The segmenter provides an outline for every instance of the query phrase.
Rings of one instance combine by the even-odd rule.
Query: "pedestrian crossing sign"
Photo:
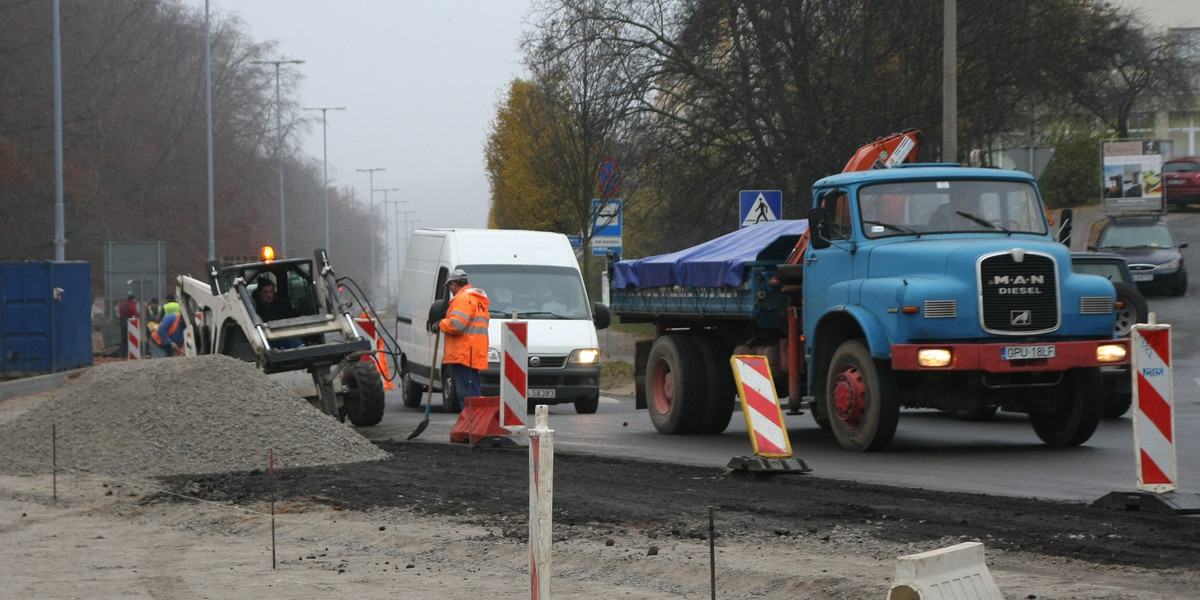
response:
[[[740,227],[744,228],[756,224],[771,221],[776,221],[782,219],[782,192],[778,190],[743,190],[739,192],[740,209],[739,213],[740,219]]]

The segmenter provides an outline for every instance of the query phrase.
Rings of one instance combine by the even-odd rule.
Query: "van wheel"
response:
[[[413,381],[411,373],[406,370],[402,375],[401,382],[401,386],[402,403],[405,407],[414,408],[419,407],[422,402],[423,392],[425,391],[425,387]]]
[[[451,370],[447,365],[443,365],[442,370],[442,403],[443,411],[447,413],[460,413],[464,407],[455,385]]]
[[[599,397],[599,391],[594,394],[589,396],[582,396],[575,400],[574,404],[577,414],[594,414],[598,411]]]

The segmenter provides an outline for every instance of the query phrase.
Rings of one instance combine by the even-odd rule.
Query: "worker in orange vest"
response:
[[[461,410],[463,406],[462,398],[482,395],[478,370],[487,369],[489,310],[489,300],[484,290],[470,286],[466,272],[461,269],[453,269],[445,284],[453,295],[448,305],[446,317],[435,323],[435,327],[445,334],[443,363],[450,366],[454,391],[443,390],[445,400],[444,405],[455,411]]]

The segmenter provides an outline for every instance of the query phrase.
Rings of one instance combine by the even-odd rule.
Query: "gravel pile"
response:
[[[349,427],[328,416],[267,377],[249,363],[221,355],[196,357],[114,362],[95,367],[13,421],[0,424],[0,473],[49,473],[55,445],[59,468],[114,475],[134,474],[150,476],[239,471],[268,468],[269,449],[274,449],[276,468],[322,465],[383,459],[389,456]]]

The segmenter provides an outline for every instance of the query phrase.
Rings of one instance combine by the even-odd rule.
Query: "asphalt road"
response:
[[[1047,447],[1037,438],[1024,415],[1000,413],[993,422],[963,422],[949,414],[930,410],[906,410],[902,415],[896,437],[885,453],[854,453],[843,450],[830,435],[820,430],[808,415],[786,417],[793,453],[812,467],[812,474],[834,479],[937,490],[1089,502],[1112,492],[1135,492],[1137,482],[1132,411],[1121,418],[1103,421],[1094,436],[1082,446],[1065,448]],[[550,426],[556,430],[557,448],[561,451],[662,461],[693,466],[724,467],[734,457],[753,454],[745,423],[737,412],[727,432],[713,436],[667,436],[656,433],[645,410],[634,410],[632,396],[605,395],[596,415],[576,415],[570,404],[550,407]],[[1148,304],[1158,323],[1172,324],[1177,460],[1181,492],[1193,494],[1200,492],[1200,427],[1200,323],[1195,318],[1196,283],[1185,297],[1148,297]],[[360,431],[373,440],[404,440],[423,418],[423,411],[402,407],[398,392],[388,392],[388,407],[383,423]],[[1193,244],[1184,250],[1186,263],[1194,268],[1193,282],[1200,281],[1200,210],[1169,215],[1177,237]],[[458,416],[435,412],[421,439],[449,442],[449,432]]]

